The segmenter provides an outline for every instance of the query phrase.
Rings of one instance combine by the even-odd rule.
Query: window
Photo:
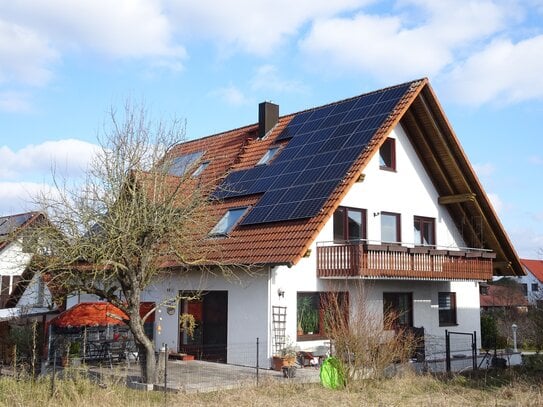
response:
[[[435,218],[430,218],[415,216],[414,219],[414,244],[417,245],[431,246],[435,245]]]
[[[237,224],[246,211],[248,207],[237,208],[228,210],[211,231],[210,234],[212,236],[223,236],[228,234]]]
[[[532,283],[532,287],[531,285],[532,292],[538,292],[539,290],[539,285],[536,283]]]
[[[379,150],[380,168],[386,170],[395,171],[396,169],[395,144],[395,140],[391,138],[387,138],[384,143]]]
[[[381,212],[381,241],[387,243],[398,243],[401,241],[400,218],[400,214],[394,213],[385,212]]]
[[[338,324],[345,324],[348,320],[348,293],[344,292],[299,292],[297,295],[297,340],[312,340],[326,336],[326,327],[331,329]]]
[[[456,294],[453,292],[439,292],[438,295],[439,324],[440,326],[455,325],[457,324],[456,311]]]
[[[521,284],[521,287],[523,295],[526,296],[528,295],[528,288],[527,284],[523,284],[525,283]]]
[[[203,156],[204,152],[196,152],[192,153],[186,154],[172,158],[171,166],[168,171],[170,175],[182,176],[188,171],[193,164]]]
[[[339,242],[366,239],[366,210],[362,209],[349,208],[345,207],[339,207],[334,213],[333,221],[334,239],[335,242]]]
[[[277,152],[279,149],[279,147],[272,147],[267,150],[267,151],[257,163],[256,165],[264,165],[268,164]]]
[[[413,327],[413,308],[412,293],[386,292],[383,295],[383,310],[385,329],[404,327]]]
[[[192,177],[197,177],[206,169],[210,162],[211,161],[204,161],[199,165],[197,169],[193,172]]]

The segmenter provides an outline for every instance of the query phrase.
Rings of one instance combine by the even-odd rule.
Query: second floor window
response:
[[[401,241],[400,218],[400,214],[388,212],[381,212],[381,241],[384,243],[398,243]]]
[[[337,242],[366,239],[366,210],[353,208],[339,207],[334,213],[333,221],[334,237],[334,241]]]
[[[414,216],[414,245],[428,245],[433,246],[436,244],[435,239],[435,219],[426,217]]]

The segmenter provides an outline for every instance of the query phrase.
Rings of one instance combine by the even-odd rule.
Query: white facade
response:
[[[534,304],[538,301],[543,300],[543,283],[536,278],[530,271],[526,266],[523,266],[525,271],[526,271],[526,275],[521,277],[517,277],[516,281],[523,286],[523,291],[530,304]]]
[[[0,253],[0,276],[9,276],[9,287],[2,287],[2,280],[0,277],[0,290],[4,290],[7,288],[8,293],[12,292],[16,283],[14,278],[22,275],[31,259],[31,255],[23,251],[23,248],[19,241],[13,241],[6,246]]]

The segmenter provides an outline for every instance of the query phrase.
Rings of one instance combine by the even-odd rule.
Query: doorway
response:
[[[191,300],[182,299],[179,306],[180,315],[184,313],[193,315],[196,325],[192,336],[188,335],[179,325],[179,352],[194,355],[196,359],[222,363],[226,363],[227,359],[227,329],[228,291],[209,291],[201,294],[199,298]],[[180,296],[188,296],[186,292],[180,292]]]

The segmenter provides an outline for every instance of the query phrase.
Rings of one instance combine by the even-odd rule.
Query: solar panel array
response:
[[[261,198],[241,223],[247,225],[307,218],[315,216],[320,210],[333,191],[362,152],[377,130],[390,114],[400,99],[410,87],[410,83],[357,97],[334,105],[330,105],[297,114],[275,141],[291,140],[271,164],[234,172],[229,175],[214,193],[214,198],[221,199],[257,194],[263,194]]]
[[[18,228],[20,227],[32,217],[34,213],[23,213],[25,214],[14,215],[10,216],[0,217],[0,236],[4,236],[14,232]]]

